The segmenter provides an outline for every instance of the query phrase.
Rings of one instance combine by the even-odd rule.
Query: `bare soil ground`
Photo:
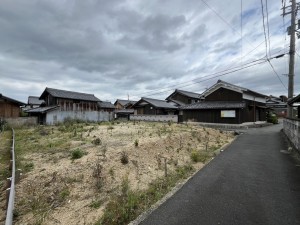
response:
[[[191,165],[197,170],[201,169],[205,163],[209,161],[217,149],[233,140],[233,133],[195,126],[182,124],[131,122],[117,122],[113,124],[109,123],[95,124],[65,124],[58,126],[37,127],[17,130],[16,150],[18,157],[18,166],[22,168],[24,175],[17,187],[15,209],[15,224],[45,224],[49,225],[60,224],[66,225],[81,224],[95,224],[103,214],[106,206],[112,195],[120,191],[120,185],[126,176],[132,190],[142,190],[147,188],[150,182],[165,175],[165,159],[168,173],[183,165]],[[197,159],[192,156],[201,153]]]

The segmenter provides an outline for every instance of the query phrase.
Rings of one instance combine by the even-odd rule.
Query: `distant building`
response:
[[[137,115],[173,115],[177,113],[178,112],[178,108],[175,103],[168,102],[164,100],[160,100],[156,99],[142,97],[139,101],[135,103],[132,107],[134,110],[134,114]]]
[[[40,100],[38,96],[29,96],[28,99],[27,106],[29,106],[29,108],[36,108],[41,106],[41,104],[45,103],[44,100]]]
[[[134,114],[134,109],[132,109],[132,106],[138,101],[126,100],[117,99],[114,104],[116,108],[115,113],[115,118],[118,119],[122,118],[125,119],[129,120],[130,116]]]
[[[118,109],[130,109],[136,102],[137,101],[125,100],[117,99],[114,104],[117,110]]]
[[[195,103],[198,102],[200,102],[200,94],[192,92],[190,92],[182,90],[176,89],[171,95],[166,98],[167,101],[169,102],[173,102],[177,104],[178,106],[182,106]]]
[[[44,101],[41,107],[34,108],[26,111],[30,116],[37,116],[40,124],[55,124],[59,122],[63,122],[66,118],[77,119],[85,121],[110,121],[113,117],[113,113],[114,107],[111,103],[103,102],[92,94],[69,91],[50,88],[46,88],[39,98],[39,99]]]
[[[19,107],[26,105],[25,103],[19,101],[5,96],[1,94],[0,95],[0,118],[14,118],[19,117],[21,112],[21,108]]]
[[[276,97],[271,95],[272,96],[268,96],[266,100],[266,106],[274,113],[278,116],[281,117],[286,117],[287,115],[287,97],[285,96]]]
[[[218,123],[239,124],[247,122],[266,121],[266,95],[241,87],[220,80],[200,95],[201,102],[187,105],[180,107],[180,121],[189,121],[211,123]]]

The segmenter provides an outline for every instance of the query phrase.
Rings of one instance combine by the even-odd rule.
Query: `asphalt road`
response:
[[[180,190],[157,209],[147,218],[139,225],[235,225],[248,225],[252,224],[271,225],[300,225],[300,168],[290,155],[281,153],[280,150],[288,148],[280,131],[282,124],[279,125],[253,129],[249,129],[246,133],[239,136],[236,141],[217,157],[213,160],[184,185]]]

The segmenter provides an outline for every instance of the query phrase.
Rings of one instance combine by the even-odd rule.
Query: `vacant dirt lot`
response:
[[[23,169],[24,176],[17,186],[15,220],[17,224],[95,224],[102,216],[111,197],[119,193],[121,184],[127,179],[131,190],[145,190],[151,182],[160,177],[164,177],[166,172],[171,173],[181,166],[190,165],[197,171],[214,156],[216,150],[222,146],[232,141],[233,133],[184,124],[129,122],[121,122],[94,124],[78,123],[70,122],[57,126],[43,126],[17,130],[16,150],[18,157],[18,166]]]

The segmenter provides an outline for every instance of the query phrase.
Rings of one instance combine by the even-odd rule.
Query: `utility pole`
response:
[[[291,14],[291,25],[288,29],[290,37],[290,49],[289,53],[290,57],[289,62],[289,70],[288,79],[289,77],[288,86],[288,99],[289,99],[293,98],[294,94],[294,86],[295,66],[295,40],[296,24],[295,22],[296,18],[296,14],[298,9],[298,5],[296,5],[296,0],[290,0],[291,4],[291,6],[283,7],[283,16],[288,15],[286,14]],[[288,117],[292,117],[293,111],[293,107],[292,107],[288,105]],[[291,10],[288,12],[286,12],[287,7],[288,8],[291,7]]]

